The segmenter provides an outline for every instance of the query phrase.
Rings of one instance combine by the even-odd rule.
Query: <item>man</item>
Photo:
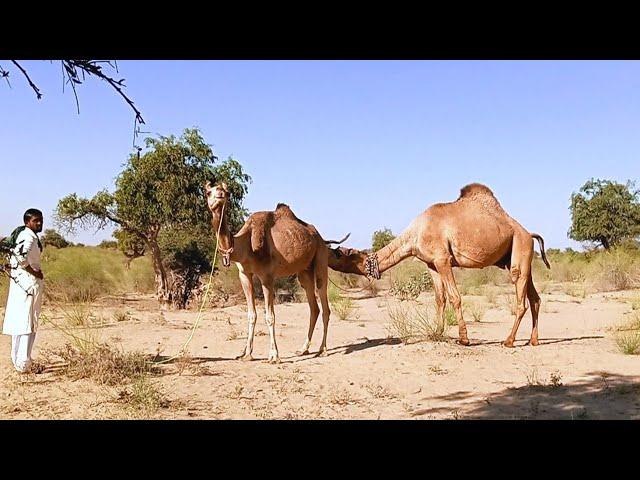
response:
[[[42,302],[44,278],[41,268],[41,257],[42,245],[37,234],[41,232],[43,227],[43,213],[37,209],[28,209],[24,214],[23,218],[25,226],[15,230],[12,235],[15,239],[15,245],[11,251],[10,259],[11,277],[2,333],[12,336],[12,343],[11,356],[15,369],[22,374],[30,371],[32,362],[31,353],[36,333]]]

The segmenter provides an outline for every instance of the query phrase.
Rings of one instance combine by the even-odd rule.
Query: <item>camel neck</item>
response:
[[[222,216],[220,212],[213,212],[212,215],[212,221],[211,221],[214,233],[214,235],[219,231],[218,247],[223,250],[227,250],[231,248],[233,244],[230,231],[229,230],[226,215]]]
[[[397,264],[401,261],[413,255],[412,238],[408,231],[405,231],[384,247],[376,252],[378,260],[378,264],[379,272],[382,273]]]

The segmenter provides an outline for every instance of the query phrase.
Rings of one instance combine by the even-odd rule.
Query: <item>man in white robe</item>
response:
[[[31,353],[36,334],[42,302],[44,279],[41,269],[41,256],[42,246],[37,234],[42,231],[43,223],[43,216],[41,211],[36,209],[28,209],[23,216],[25,227],[18,235],[10,256],[10,273],[11,277],[2,333],[12,336],[12,343],[11,356],[15,369],[21,373],[29,373],[32,362]]]

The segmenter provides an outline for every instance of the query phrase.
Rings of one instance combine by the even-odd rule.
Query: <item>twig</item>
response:
[[[9,86],[10,89],[11,87],[11,85],[9,81],[9,72],[5,70],[0,66],[0,76],[6,79],[7,82]]]
[[[117,62],[113,64],[109,61],[87,60],[62,60],[63,74],[63,80],[66,74],[67,81],[72,85],[79,114],[79,103],[77,94],[75,84],[81,84],[85,78],[85,74],[89,75],[93,75],[105,81],[115,89],[125,100],[135,113],[136,123],[146,124],[140,112],[135,106],[133,101],[126,95],[122,89],[124,86],[124,79],[116,80],[103,72],[100,63],[105,63],[118,72]],[[42,94],[39,89],[33,82],[23,67],[15,60],[10,61],[17,66],[27,79],[29,84],[36,94],[38,99],[42,99]],[[0,67],[0,75],[8,80],[8,72]],[[82,81],[79,76],[80,71],[82,74]]]
[[[41,99],[42,95],[39,90],[37,86],[33,83],[29,76],[22,66],[17,62],[14,60],[12,60],[12,64],[13,62],[20,70],[27,79],[30,85],[35,92],[37,96],[37,99]]]
[[[84,72],[88,74],[97,76],[108,83],[121,95],[134,111],[136,115],[136,121],[143,125],[145,123],[139,110],[135,107],[134,103],[123,91],[121,87],[124,87],[124,79],[116,80],[102,72],[102,67],[98,65],[98,61],[93,60],[64,60],[69,67],[69,69],[74,71],[77,83],[80,83],[77,75],[76,68],[80,68]],[[109,65],[113,68],[110,62],[104,62]]]

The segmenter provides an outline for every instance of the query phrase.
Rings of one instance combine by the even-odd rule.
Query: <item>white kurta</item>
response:
[[[10,262],[12,269],[10,273],[13,279],[9,281],[9,293],[7,301],[2,333],[9,335],[22,335],[36,332],[42,303],[43,286],[44,282],[23,269],[29,264],[34,270],[41,270],[41,254],[38,244],[38,237],[28,226],[18,235]]]

